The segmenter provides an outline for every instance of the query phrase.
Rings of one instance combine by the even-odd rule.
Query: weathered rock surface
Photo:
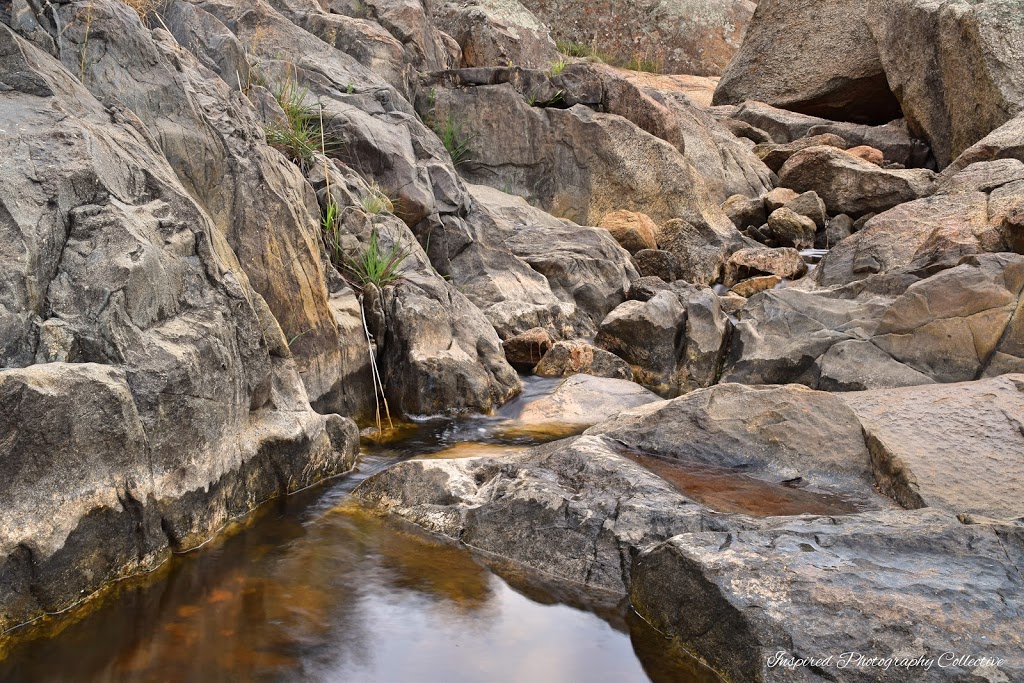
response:
[[[1018,313],[1022,303],[1024,257],[1012,254],[989,254],[965,257],[959,265],[925,278],[899,271],[869,278],[846,288],[806,291],[793,287],[767,292],[752,298],[739,313],[722,381],[761,384],[797,382],[817,386],[820,360],[835,345],[845,341],[867,341],[885,355],[862,345],[855,356],[863,364],[857,372],[865,381],[881,381],[892,387],[902,383],[960,382],[1023,370],[1024,338]],[[822,387],[837,388],[832,379],[823,381]]]
[[[602,438],[583,437],[534,449],[516,457],[413,461],[402,463],[362,483],[353,495],[379,510],[395,514],[424,528],[557,577],[594,588],[624,593],[629,582],[631,555],[638,548],[688,530],[732,528],[727,520],[693,503],[656,475],[615,453]]]
[[[632,254],[645,249],[652,250],[657,248],[656,234],[658,230],[657,226],[647,215],[640,213],[620,210],[610,213],[600,220],[599,227],[608,230],[620,245]]]
[[[834,395],[796,386],[762,387],[722,384],[665,402],[655,404],[621,415],[588,430],[587,435],[604,436],[630,449],[695,464],[740,469],[748,475],[776,482],[799,479],[819,489],[856,497],[859,501],[876,506],[888,504],[874,493],[871,463],[858,418],[844,402]]]
[[[433,100],[418,101],[421,111],[442,122],[451,120],[457,123],[470,151],[458,170],[469,181],[501,189],[520,196],[554,215],[585,224],[596,225],[607,214],[620,209],[643,212],[663,227],[670,219],[682,219],[700,229],[700,237],[707,249],[723,254],[743,240],[720,208],[710,197],[700,175],[674,145],[649,133],[622,117],[596,112],[580,104],[568,108],[532,107],[510,83],[455,88],[439,83],[432,88]]]
[[[811,0],[764,0],[759,3],[748,29],[743,45],[723,75],[715,94],[714,104],[739,104],[749,99],[813,116],[865,123],[883,123],[900,116],[900,103],[887,84],[877,47],[863,17],[864,3],[848,0],[822,3]]]
[[[935,174],[925,169],[888,170],[832,147],[821,146],[804,149],[793,155],[779,171],[780,184],[799,193],[813,191],[824,201],[830,214],[844,213],[853,216],[888,210],[897,205],[927,196],[935,191]]]
[[[912,131],[926,137],[940,166],[945,167],[961,152],[1020,112],[1024,104],[1024,75],[1018,66],[1024,53],[1024,19],[1015,0],[981,2],[901,0],[892,4],[843,1],[822,3],[806,0],[772,0],[759,3],[742,47],[716,89],[715,104],[737,104],[751,99],[807,114],[862,123],[883,123],[905,115]]]
[[[815,273],[816,282],[826,286],[838,285],[862,279],[872,274],[905,269],[917,272],[930,273],[954,266],[965,256],[982,253],[1024,251],[1024,242],[1017,217],[1024,208],[1024,164],[1014,158],[974,164],[957,174],[945,175],[935,195],[900,205],[869,220],[861,231],[833,249],[822,261]]]
[[[657,395],[637,384],[626,380],[593,376],[586,374],[576,374],[564,380],[552,394],[527,403],[517,418],[509,426],[510,431],[533,430],[543,433],[547,430],[582,430],[620,413],[643,405],[661,400]]]
[[[772,212],[768,219],[768,231],[776,245],[785,248],[793,248],[797,250],[806,249],[813,246],[816,232],[816,226],[814,220],[799,214],[787,207],[783,207]]]
[[[686,308],[675,293],[663,290],[647,301],[627,301],[612,311],[601,324],[594,344],[618,356],[629,363],[638,382],[663,395],[671,395],[678,392],[679,382],[678,375],[685,335]]]
[[[750,0],[730,0],[726,2],[709,2],[705,0],[683,0],[679,2],[657,2],[645,7],[621,0],[609,0],[598,4],[577,0],[537,0],[530,5],[560,40],[586,47],[596,47],[603,56],[623,65],[633,64],[632,69],[645,64],[659,72],[713,76],[720,75],[741,43],[756,4]]]
[[[11,164],[5,168],[0,201],[5,208],[4,284],[0,308],[2,431],[5,517],[0,527],[0,555],[4,564],[0,629],[7,629],[44,612],[59,612],[113,580],[160,563],[170,550],[197,547],[231,517],[245,513],[268,498],[300,488],[351,468],[359,436],[350,421],[313,413],[286,338],[264,299],[255,291],[217,225],[183,187],[155,141],[135,115],[115,103],[104,109],[58,62],[0,26],[6,88],[1,105],[16,127],[7,127],[0,142]]]
[[[593,334],[601,320],[626,297],[631,282],[638,277],[628,255],[607,232],[556,218],[528,204],[521,198],[484,186],[468,186],[473,208],[468,219],[446,218],[442,229],[430,229],[431,258],[473,302],[483,310],[500,335],[509,336],[537,326],[546,327],[562,337]]]
[[[548,377],[559,377],[582,373],[599,377],[605,377],[633,381],[634,377],[633,371],[627,362],[607,351],[593,346],[581,339],[571,341],[561,341],[554,344],[537,365],[534,372],[538,375]]]
[[[1024,519],[1024,375],[1007,375],[996,379],[950,385],[935,385],[843,394],[840,398],[850,406],[864,425],[880,489],[908,508],[933,507],[953,513],[996,519]]]
[[[510,66],[544,69],[563,57],[557,51],[548,29],[532,11],[514,0],[443,0],[426,3],[437,26],[455,39],[461,48],[463,67]]]
[[[1024,674],[1020,561],[1024,554],[1024,532],[1020,525],[964,525],[954,517],[936,511],[896,512],[795,520],[772,530],[692,533],[678,536],[639,556],[634,563],[630,595],[633,608],[662,632],[672,635],[733,681],[877,681],[882,674],[880,666],[868,664],[874,658],[892,662],[884,674],[887,679],[912,681],[1013,680]],[[817,660],[791,669],[768,665],[776,658]],[[910,663],[917,658],[932,659],[931,668]],[[843,663],[842,652],[866,658]],[[974,660],[953,660],[969,654]]]

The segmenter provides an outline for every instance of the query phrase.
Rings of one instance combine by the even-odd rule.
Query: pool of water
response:
[[[152,576],[130,580],[71,614],[22,629],[0,652],[0,681],[59,683],[313,681],[345,683],[572,682],[702,682],[717,680],[610,596],[580,592],[474,556],[462,547],[433,538],[401,522],[375,516],[351,503],[348,493],[364,478],[400,460],[454,448],[454,454],[470,455],[477,441],[483,451],[523,445],[495,437],[502,421],[516,416],[515,404],[498,417],[466,421],[424,420],[403,430],[401,440],[368,446],[357,474],[266,507],[201,550],[175,558]],[[551,389],[553,384],[530,381],[526,400]]]

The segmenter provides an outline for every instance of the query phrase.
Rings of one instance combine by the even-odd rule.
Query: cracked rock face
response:
[[[880,680],[877,666],[840,666],[841,653],[853,652],[868,658],[933,658],[933,667],[892,667],[886,676],[895,681],[1013,681],[1024,675],[1024,642],[1022,638],[1024,527],[1012,524],[966,525],[946,513],[922,510],[914,513],[884,512],[841,518],[798,519],[771,530],[682,534],[640,555],[633,565],[630,598],[634,609],[661,631],[671,633],[731,680],[747,682],[778,681],[839,681],[856,683]],[[780,653],[783,658],[832,657],[832,662],[789,669],[767,666]],[[945,653],[1000,659],[1000,664],[948,661],[941,668],[936,661]]]
[[[8,160],[0,186],[4,265],[0,279],[0,402],[0,456],[5,517],[1,529],[0,631],[47,612],[58,612],[116,578],[155,566],[171,548],[194,548],[233,516],[245,513],[267,498],[302,487],[351,468],[358,438],[352,423],[337,416],[325,417],[313,411],[281,328],[210,217],[183,187],[154,140],[133,113],[115,104],[105,109],[59,63],[0,24],[0,51],[5,89],[0,97],[5,125],[0,142]]]
[[[364,482],[354,493],[360,500],[380,510],[396,514],[428,530],[456,539],[475,549],[510,559],[533,569],[589,587],[623,593],[629,583],[631,556],[637,548],[688,530],[731,528],[728,515],[717,515],[692,502],[655,474],[615,453],[603,439],[582,436],[510,457],[412,461],[402,463]],[[736,525],[756,525],[756,521],[737,518]]]

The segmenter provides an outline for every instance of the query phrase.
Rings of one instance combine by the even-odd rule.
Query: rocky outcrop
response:
[[[768,531],[725,531],[685,534],[672,539],[639,556],[634,563],[630,596],[633,608],[662,632],[672,635],[732,681],[876,681],[880,675],[899,681],[1013,680],[1024,673],[1020,624],[1022,581],[1019,566],[1024,554],[1024,533],[1020,524],[963,524],[952,516],[933,510],[797,520]],[[856,596],[857,609],[850,609],[851,596]],[[986,623],[984,637],[977,629]]]
[[[933,196],[899,205],[870,219],[860,231],[831,250],[816,270],[814,276],[817,282],[828,287],[860,280],[873,274],[902,270],[926,274],[952,267],[967,255],[1000,252],[1024,252],[1024,233],[1020,228],[1020,216],[1024,208],[1024,164],[1014,158],[974,164],[957,174],[946,175]]]
[[[961,152],[1020,112],[1024,104],[1024,84],[1019,67],[1024,52],[1022,16],[1015,1],[999,0],[971,4],[953,0],[929,2],[902,0],[893,4],[850,2],[821,3],[804,0],[772,0],[759,3],[742,47],[721,80],[715,95],[715,104],[738,104],[746,100],[757,100],[802,113],[861,123],[882,123],[905,115],[911,130],[927,139],[940,166],[946,166]],[[959,86],[971,82],[970,89]]]
[[[531,7],[570,52],[595,52],[603,58],[631,68],[669,73],[715,76],[720,75],[742,42],[746,27],[757,4],[749,0],[730,0],[726,2],[709,2],[705,0],[685,0],[678,2],[657,2],[645,7],[621,0],[607,0],[597,3],[574,0],[541,0],[531,3]]]
[[[850,406],[864,425],[880,489],[907,508],[934,507],[956,514],[995,519],[1024,519],[1024,431],[1024,375],[1007,375],[996,379],[952,385],[935,385],[843,394],[841,399]]]
[[[6,88],[2,104],[19,126],[6,132],[0,142],[12,163],[3,171],[4,243],[18,246],[5,254],[3,298],[0,308],[0,393],[5,419],[0,423],[5,509],[0,546],[4,567],[0,629],[9,628],[45,612],[60,612],[110,581],[157,565],[172,549],[195,548],[232,517],[247,512],[268,498],[301,488],[352,467],[358,436],[351,421],[313,413],[286,338],[265,300],[255,291],[224,235],[182,184],[149,131],[133,113],[115,102],[104,108],[58,62],[0,26]]]
[[[702,241],[712,249],[725,253],[742,239],[716,203],[711,201],[701,176],[675,146],[618,116],[601,113],[579,103],[569,108],[531,106],[511,83],[455,87],[436,80],[430,87],[430,96],[417,100],[421,112],[439,124],[455,126],[468,149],[459,169],[464,178],[518,195],[554,215],[580,223],[594,225],[611,212],[622,209],[643,212],[661,226],[671,219],[682,219],[703,231]]]
[[[821,146],[807,148],[792,155],[779,170],[779,184],[800,193],[813,191],[823,200],[830,214],[842,213],[852,216],[884,211],[900,204],[927,196],[935,191],[935,174],[925,169],[887,170],[835,147]]]
[[[729,521],[694,504],[657,475],[615,453],[603,439],[583,437],[533,449],[525,454],[498,459],[484,457],[456,460],[429,460],[404,462],[361,483],[354,494],[364,503],[475,548],[573,583],[623,594],[629,584],[631,556],[635,549],[689,530],[731,528]]]
[[[457,41],[462,53],[461,66],[470,67],[501,66],[516,66],[545,69],[561,58],[547,28],[530,9],[513,0],[437,0],[427,3],[434,23]]]
[[[837,389],[855,378],[860,385],[846,388],[875,388],[930,382],[962,382],[1021,370],[1023,356],[1019,312],[1022,302],[1024,257],[1011,254],[989,254],[965,257],[959,265],[924,279],[904,271],[871,277],[859,283],[829,290],[806,291],[793,287],[775,290],[753,297],[739,313],[722,380],[754,384],[795,382]],[[859,342],[845,346],[841,357],[830,351],[842,342]],[[822,376],[822,367],[832,368]],[[828,373],[840,373],[828,380]]]

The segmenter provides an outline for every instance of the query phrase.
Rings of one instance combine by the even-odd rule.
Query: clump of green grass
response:
[[[368,194],[362,197],[360,202],[362,207],[366,213],[372,216],[386,212],[390,213],[394,213],[395,209],[394,203],[376,182],[370,182]]]
[[[549,77],[554,77],[560,75],[570,63],[569,61],[565,60],[558,60],[552,64],[548,72]]]
[[[556,47],[559,52],[569,57],[580,58],[589,58],[595,56],[596,51],[590,47],[573,41],[561,40],[556,40]]]
[[[438,127],[435,131],[439,137],[450,156],[454,166],[458,166],[466,161],[470,153],[469,140],[462,132],[461,125],[457,122],[449,115]]]
[[[304,169],[308,167],[318,153],[324,152],[323,135],[317,112],[314,108],[306,104],[308,90],[289,77],[282,85],[274,89],[274,96],[286,116],[284,122],[269,126],[266,131],[266,138],[268,143],[283,153],[292,161]]]
[[[658,60],[634,55],[625,65],[624,68],[634,71],[660,74],[663,70]]]
[[[360,287],[372,285],[382,288],[399,281],[401,277],[399,270],[411,251],[396,242],[390,249],[382,247],[376,227],[371,232],[369,243],[366,247],[351,255],[347,255],[343,263],[344,268]]]

